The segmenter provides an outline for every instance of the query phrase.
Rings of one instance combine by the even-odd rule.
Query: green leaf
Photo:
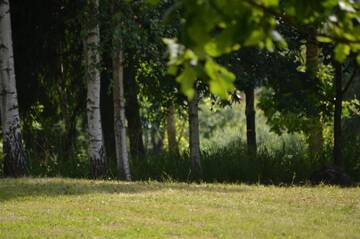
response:
[[[326,9],[331,9],[337,6],[338,4],[338,0],[323,0],[321,3],[323,7],[328,8]]]
[[[218,46],[215,41],[210,41],[212,42],[208,42],[204,47],[204,48],[206,52],[207,53],[212,57],[217,57],[222,55],[223,53],[218,47]]]
[[[208,75],[210,79],[209,83],[210,87],[210,91],[214,94],[219,96],[222,98],[226,98],[228,94],[228,92],[234,89],[233,81],[236,79],[235,75],[226,69],[215,62],[211,59],[208,59],[205,65],[205,70]]]
[[[279,4],[279,0],[264,0],[264,6],[269,7],[277,7]]]
[[[177,69],[178,67],[174,65],[170,65],[169,67],[168,65],[167,73],[170,75],[176,75],[177,71]]]
[[[271,38],[267,38],[265,41],[265,45],[266,49],[270,52],[273,52],[274,50],[274,44]]]
[[[335,58],[338,62],[343,63],[346,59],[349,54],[350,54],[350,50],[351,50],[350,46],[342,43],[341,43],[337,45],[334,51],[335,55]]]
[[[317,39],[319,42],[326,43],[331,43],[333,40],[331,38],[323,36],[318,36]]]
[[[265,35],[263,31],[258,29],[257,29],[253,31],[252,31],[250,35],[246,40],[244,44],[246,46],[255,46],[264,39]]]
[[[187,65],[182,73],[178,76],[176,80],[180,83],[181,87],[181,91],[190,99],[194,96],[195,91],[193,87],[194,87],[194,84],[197,78],[197,75],[195,69],[188,65]]]
[[[359,53],[356,58],[357,64],[360,65],[360,53]]]

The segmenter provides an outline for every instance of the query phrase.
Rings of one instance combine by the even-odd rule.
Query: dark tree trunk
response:
[[[75,114],[72,114],[69,118],[65,118],[64,120],[65,126],[65,131],[63,141],[63,148],[64,152],[63,153],[63,157],[66,162],[69,162],[74,163],[75,154],[74,156],[75,149],[76,131],[76,120],[77,118]]]
[[[256,114],[255,109],[255,100],[254,87],[245,90],[246,100],[246,116],[247,136],[247,146],[248,154],[253,157],[256,157],[257,150],[256,137],[256,133],[255,114]]]
[[[155,153],[159,154],[163,153],[163,131],[158,128],[160,127],[152,127],[151,130],[151,141],[154,154]]]
[[[145,155],[145,150],[143,140],[143,136],[142,125],[140,115],[140,110],[139,103],[137,98],[138,92],[138,86],[135,77],[136,77],[135,66],[131,61],[130,63],[126,65],[125,70],[125,86],[126,108],[126,116],[128,123],[128,132],[130,144],[130,152],[131,156],[137,158]]]
[[[100,96],[101,98],[100,102],[101,106],[101,112],[102,126],[104,134],[104,145],[108,162],[110,163],[110,160],[114,160],[116,158],[115,154],[114,129],[113,127],[114,123],[114,119],[113,96],[113,92],[109,90],[111,86],[111,79],[113,78],[112,73],[113,75],[112,68],[112,56],[113,52],[109,52],[105,51],[102,57],[102,61],[104,65],[108,70],[101,72],[101,92]]]
[[[76,127],[77,111],[77,107],[71,105],[77,105],[72,103],[73,99],[71,96],[71,82],[73,79],[66,78],[64,69],[64,65],[63,60],[60,54],[60,60],[58,72],[59,72],[59,82],[58,93],[60,97],[60,107],[64,124],[65,131],[62,137],[62,145],[61,150],[63,151],[59,154],[62,155],[62,164],[69,164],[66,166],[70,166],[70,164],[74,164],[74,157],[76,134]],[[63,49],[59,46],[59,55]]]
[[[190,174],[191,180],[201,180],[203,175],[202,170],[201,164],[200,147],[199,127],[198,110],[198,98],[197,93],[189,103],[189,144],[190,150],[191,168],[191,172]]]
[[[319,63],[319,61],[320,49],[316,40],[317,39],[313,39],[313,37],[310,37],[308,40],[307,44],[306,42],[306,70],[312,80],[316,80],[317,79],[316,75],[318,71]],[[316,36],[316,33],[314,33],[314,36]]]
[[[341,125],[342,117],[341,119],[342,109],[342,102],[343,98],[342,87],[342,68],[341,64],[337,63],[335,63],[335,82],[336,96],[335,101],[334,122],[334,146],[333,150],[334,164],[338,167],[342,169],[344,165],[342,157],[342,130]]]
[[[310,123],[308,124],[311,128],[308,137],[309,148],[309,152],[312,157],[318,157],[322,155],[324,148],[324,147],[323,126],[321,121],[320,116],[317,116],[312,118]]]

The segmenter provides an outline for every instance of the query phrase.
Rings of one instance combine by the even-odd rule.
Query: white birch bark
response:
[[[100,30],[97,21],[99,2],[98,0],[91,0],[90,3],[89,20],[87,28],[87,35],[85,41],[85,45],[87,85],[87,114],[88,126],[89,146],[88,151],[90,160],[91,174],[93,178],[103,178],[106,174],[106,160],[103,139],[103,134],[101,122],[100,105],[100,74],[99,70],[100,56],[98,50],[100,39]]]
[[[115,145],[117,164],[117,168],[119,177],[123,178],[128,181],[131,181],[131,176],[130,171],[128,154],[126,140],[126,127],[125,108],[124,85],[124,75],[123,54],[120,49],[113,57],[113,89],[114,111],[114,125],[115,141]]]
[[[14,62],[12,39],[12,35],[9,0],[1,0],[0,3],[0,82],[1,98],[0,96],[1,118],[3,135],[4,167],[4,172],[5,176],[18,177],[26,174],[26,159],[22,143],[22,140],[18,104],[15,75]]]

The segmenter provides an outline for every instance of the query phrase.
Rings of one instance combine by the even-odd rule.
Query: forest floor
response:
[[[63,179],[0,179],[0,238],[360,238],[360,188],[343,188],[323,186],[315,187],[287,187],[216,184],[190,184],[147,182],[126,183],[122,182]]]

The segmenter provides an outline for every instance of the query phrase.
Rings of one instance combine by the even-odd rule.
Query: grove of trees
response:
[[[167,179],[204,181],[237,181],[283,183],[310,181],[349,184],[360,179],[359,139],[360,125],[359,79],[360,49],[360,2],[353,0],[176,0],[135,0],[127,1],[105,0],[36,0],[32,1],[0,0],[0,68],[2,151],[0,176],[19,177],[28,175],[45,176],[89,177],[97,179],[116,178],[130,181],[144,179]],[[239,139],[220,147],[220,141],[230,137],[225,128],[229,126],[231,116],[225,114],[227,108],[232,115],[239,106],[244,113],[245,120],[236,124],[246,124],[245,142]],[[300,135],[307,150],[293,152],[285,145],[276,151],[273,146],[282,135]],[[211,138],[215,143],[209,149],[202,146],[202,139],[209,139],[217,127],[223,129],[224,134]],[[269,128],[271,137],[264,141],[257,131],[265,127]],[[266,123],[259,123],[258,115],[266,119]],[[210,109],[208,115],[202,118],[207,111],[203,107]]]

